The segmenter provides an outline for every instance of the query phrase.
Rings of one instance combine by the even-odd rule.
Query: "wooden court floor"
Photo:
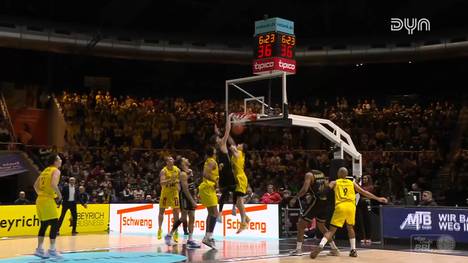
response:
[[[464,256],[409,252],[374,249],[358,249],[358,258],[349,258],[347,248],[343,248],[340,257],[327,256],[325,251],[313,260],[306,255],[299,257],[287,256],[287,251],[294,248],[294,240],[242,240],[238,239],[230,240],[226,239],[217,241],[218,250],[214,251],[204,247],[194,250],[187,250],[182,244],[172,247],[166,246],[162,240],[157,240],[156,236],[140,235],[87,234],[74,236],[59,236],[57,240],[57,248],[65,253],[74,252],[106,251],[123,252],[174,253],[183,255],[187,257],[187,262],[259,262],[271,263],[278,262],[322,262],[333,263],[337,262],[384,263],[413,263],[417,262],[438,263],[468,263],[468,257]],[[31,254],[36,247],[37,241],[35,237],[26,237],[22,238],[0,239],[0,258],[4,259]],[[312,246],[308,245],[309,251]],[[48,244],[46,239],[46,249]]]

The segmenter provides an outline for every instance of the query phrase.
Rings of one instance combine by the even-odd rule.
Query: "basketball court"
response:
[[[65,262],[69,261],[88,262],[221,262],[309,262],[315,261],[332,263],[337,262],[372,262],[391,263],[422,262],[457,263],[466,262],[466,257],[468,253],[459,251],[448,251],[444,254],[422,253],[408,250],[386,250],[375,248],[364,248],[358,249],[358,258],[353,258],[348,257],[349,248],[343,243],[344,247],[340,247],[341,255],[337,257],[327,256],[328,251],[324,250],[315,260],[310,259],[308,253],[316,242],[307,240],[304,244],[304,255],[300,257],[289,256],[288,252],[295,248],[295,239],[271,239],[255,240],[251,238],[227,238],[223,239],[217,238],[217,250],[212,250],[205,246],[199,249],[188,249],[182,244],[170,247],[165,245],[163,240],[157,240],[156,236],[142,235],[124,235],[101,233],[103,234],[86,234],[75,236],[62,236],[57,239],[57,245],[63,252],[63,260],[42,260],[31,255],[33,249],[36,245],[37,239],[33,237],[19,237],[0,240],[0,262]]]

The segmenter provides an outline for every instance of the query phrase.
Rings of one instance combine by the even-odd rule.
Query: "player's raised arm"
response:
[[[370,198],[382,203],[386,203],[388,202],[386,198],[380,197],[378,197],[371,193],[363,189],[355,182],[353,182],[355,190],[359,193],[365,196],[366,197]]]

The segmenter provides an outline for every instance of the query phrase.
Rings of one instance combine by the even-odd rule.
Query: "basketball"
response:
[[[244,132],[246,128],[244,124],[240,123],[236,123],[238,124],[234,124],[232,128],[232,133],[235,135],[240,135]]]

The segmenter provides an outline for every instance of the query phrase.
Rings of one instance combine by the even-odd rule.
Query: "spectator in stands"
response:
[[[85,191],[85,187],[82,185],[80,185],[79,188],[79,193],[78,197],[79,201],[83,206],[85,208],[87,208],[87,204],[88,204],[90,197],[89,199],[89,194]]]
[[[437,206],[437,203],[433,200],[432,193],[431,191],[424,191],[422,194],[421,202],[418,204],[421,206]]]
[[[32,203],[27,199],[26,200],[26,195],[24,191],[20,191],[19,194],[19,198],[14,201],[14,204],[17,205],[27,205]]]
[[[249,187],[248,186],[247,191],[245,198],[244,203],[249,204],[256,204],[260,203],[259,198],[259,196],[253,192],[251,187]]]
[[[263,195],[261,199],[260,198],[261,203],[268,204],[278,204],[281,202],[282,198],[280,194],[278,192],[274,191],[274,186],[271,184],[270,183],[267,187],[267,192]]]
[[[126,188],[122,191],[122,201],[130,201],[134,199],[133,190],[132,192],[130,184],[127,184]]]

